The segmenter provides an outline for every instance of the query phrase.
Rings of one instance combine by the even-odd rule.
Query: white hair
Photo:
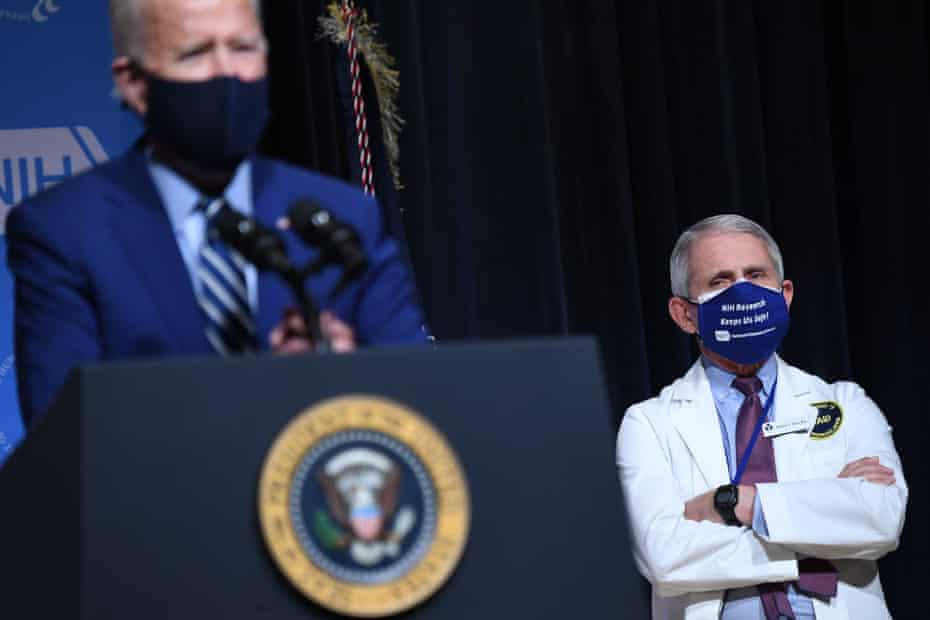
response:
[[[743,233],[752,235],[763,241],[775,269],[779,282],[784,280],[784,271],[782,255],[776,242],[764,228],[755,222],[743,216],[734,214],[722,214],[703,219],[683,232],[675,244],[670,257],[670,278],[672,295],[685,298],[690,298],[690,251],[694,242],[704,235],[722,233]]]
[[[147,0],[109,0],[111,27],[116,56],[126,56],[133,59],[141,60],[144,49],[141,12],[143,3]],[[257,17],[261,20],[261,0],[250,0]]]

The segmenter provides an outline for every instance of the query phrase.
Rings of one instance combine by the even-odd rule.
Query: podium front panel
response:
[[[471,525],[466,550],[453,576],[434,596],[402,617],[447,619],[486,618],[644,617],[641,582],[633,567],[614,458],[614,437],[595,343],[582,338],[530,342],[448,345],[432,349],[387,348],[346,355],[185,360],[112,364],[81,369],[58,404],[0,474],[0,489],[11,484],[24,496],[42,494],[28,483],[31,469],[54,449],[74,476],[55,492],[72,489],[53,518],[44,513],[17,524],[32,543],[23,553],[48,553],[39,542],[52,526],[63,541],[71,530],[79,540],[63,547],[62,567],[53,578],[74,595],[75,617],[157,619],[172,617],[309,619],[339,617],[309,602],[279,573],[266,548],[258,523],[257,490],[261,469],[274,439],[296,415],[324,399],[348,395],[368,395],[391,399],[427,417],[452,445],[467,477],[471,501]],[[12,578],[7,564],[3,578],[20,580],[24,592],[42,593],[41,579],[33,573]],[[13,518],[13,511],[0,511],[0,524]],[[74,449],[59,448],[66,433]],[[42,608],[42,601],[32,597],[34,609]]]

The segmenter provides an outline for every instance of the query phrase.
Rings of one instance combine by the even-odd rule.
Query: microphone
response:
[[[273,270],[288,279],[292,278],[297,270],[288,258],[284,241],[272,230],[263,226],[253,219],[245,216],[231,208],[224,202],[217,213],[210,219],[223,242],[237,251],[244,258],[262,271]]]
[[[217,231],[222,241],[235,250],[246,260],[253,264],[260,271],[271,270],[278,274],[291,289],[300,306],[300,310],[309,333],[318,353],[328,352],[329,345],[320,328],[319,319],[319,310],[314,298],[305,291],[302,272],[294,266],[288,257],[284,241],[276,232],[263,226],[254,219],[243,215],[230,208],[225,202],[211,218],[211,223]]]
[[[291,205],[288,211],[289,226],[305,243],[318,249],[321,257],[317,262],[317,270],[326,264],[334,264],[342,267],[343,275],[333,295],[365,271],[368,265],[368,260],[358,233],[349,225],[336,218],[332,212],[309,199],[301,199]]]

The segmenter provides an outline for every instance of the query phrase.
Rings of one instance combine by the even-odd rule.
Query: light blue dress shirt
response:
[[[710,384],[711,390],[716,406],[729,472],[732,479],[738,467],[736,451],[736,427],[739,409],[746,397],[731,385],[736,376],[718,367],[703,355],[701,360]],[[756,587],[727,590],[723,611],[721,615],[721,620],[765,620],[765,615]],[[757,373],[757,377],[762,381],[763,388],[760,396],[764,408],[773,394],[772,390],[777,378],[777,363],[774,354]],[[809,598],[796,590],[792,584],[788,586],[788,600],[797,619],[815,618],[813,604]],[[757,494],[754,507],[753,529],[762,534],[767,535],[767,529],[759,496]],[[776,412],[773,406],[768,413],[769,420],[776,420]]]
[[[206,215],[196,208],[203,196],[196,188],[170,168],[154,160],[149,152],[148,157],[149,171],[168,216],[195,294],[199,298],[202,285],[198,275],[199,255],[206,238]],[[245,160],[239,166],[224,192],[224,196],[231,207],[244,215],[251,216],[253,212],[252,179],[251,163]],[[253,315],[257,315],[258,306],[257,272],[254,266],[248,265],[245,270],[245,275],[248,299]]]

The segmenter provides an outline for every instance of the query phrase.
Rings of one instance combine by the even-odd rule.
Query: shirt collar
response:
[[[177,230],[183,228],[186,218],[193,213],[194,209],[203,196],[195,187],[169,167],[157,161],[152,157],[150,148],[146,153],[148,166],[152,178],[173,228]],[[238,167],[232,179],[224,191],[224,196],[231,207],[245,215],[252,215],[251,184],[252,173],[251,162],[245,159]]]
[[[739,391],[732,387],[732,382],[737,376],[721,368],[708,358],[702,354],[701,361],[709,381],[714,399],[718,403],[733,395],[738,395],[740,399],[744,397]],[[774,353],[757,372],[756,376],[762,381],[763,387],[762,396],[767,399],[771,394],[777,375],[777,360]]]

